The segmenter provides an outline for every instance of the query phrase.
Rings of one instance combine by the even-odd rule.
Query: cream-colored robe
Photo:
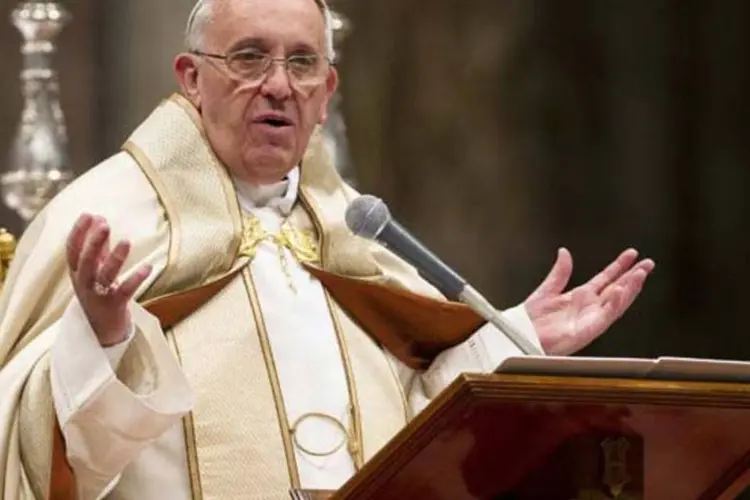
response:
[[[112,485],[114,498],[166,498],[187,498],[286,498],[289,487],[301,485],[282,395],[256,284],[247,269],[210,303],[166,333],[140,305],[131,305],[137,331],[126,353],[106,353],[99,348],[72,296],[64,261],[64,240],[75,218],[86,210],[109,219],[116,239],[127,238],[135,243],[126,267],[129,271],[148,261],[157,271],[138,294],[140,301],[209,282],[244,262],[236,257],[243,225],[232,181],[207,148],[195,112],[178,96],[163,104],[132,136],[124,151],[85,174],[46,208],[24,235],[0,303],[0,489],[5,498],[48,498],[51,431],[58,417],[68,446],[68,457],[79,478],[82,498],[95,498]],[[368,459],[405,424],[408,414],[418,410],[462,371],[489,371],[505,356],[518,353],[498,332],[486,327],[462,345],[444,352],[425,373],[417,373],[380,351],[376,344],[331,300],[331,316],[346,355],[344,366],[353,386],[358,422],[353,429],[363,447],[360,459]],[[342,183],[315,140],[302,164],[301,197],[290,218],[298,228],[317,231],[321,246],[321,264],[326,270],[362,279],[376,280],[434,297],[438,293],[419,278],[411,268],[383,249],[357,240],[343,227],[343,209],[355,193]],[[533,336],[533,329],[521,306],[510,313],[519,326]],[[80,359],[75,356],[77,345],[85,356]],[[56,363],[50,375],[50,352]]]

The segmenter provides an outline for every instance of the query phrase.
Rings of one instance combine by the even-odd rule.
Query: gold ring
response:
[[[337,419],[329,415],[316,412],[312,412],[301,415],[290,428],[290,433],[294,442],[300,450],[309,455],[319,457],[323,457],[332,455],[341,449],[349,440],[349,434],[343,423]],[[299,425],[304,421],[310,418],[315,418],[315,417],[332,422],[337,427],[341,430],[344,436],[341,442],[328,452],[315,452],[307,448],[300,443],[297,432]]]

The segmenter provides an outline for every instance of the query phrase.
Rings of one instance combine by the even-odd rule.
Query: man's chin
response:
[[[257,150],[250,152],[243,157],[243,175],[251,182],[262,184],[268,184],[281,181],[297,164],[294,159],[294,155],[287,151],[275,148],[265,148],[260,151]]]

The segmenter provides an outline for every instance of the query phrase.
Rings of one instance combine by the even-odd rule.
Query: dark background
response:
[[[382,0],[375,2],[344,2],[342,6],[356,28],[345,45],[342,66],[345,113],[360,190],[382,194],[397,216],[436,251],[500,305],[511,305],[523,299],[547,274],[558,246],[567,246],[574,255],[576,285],[588,279],[626,247],[633,246],[657,261],[657,269],[634,308],[607,334],[584,353],[593,355],[640,356],[673,355],[749,359],[750,347],[745,319],[750,263],[748,256],[748,196],[750,192],[750,146],[747,123],[750,118],[750,1],[487,0],[455,1]]]

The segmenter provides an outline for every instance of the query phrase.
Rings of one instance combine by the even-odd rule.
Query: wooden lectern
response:
[[[466,499],[531,500],[598,500],[602,499],[709,500],[735,498],[750,481],[750,384],[738,382],[694,381],[645,378],[608,378],[574,375],[515,374],[465,375],[459,378],[339,491],[331,497],[336,500],[462,500]]]

